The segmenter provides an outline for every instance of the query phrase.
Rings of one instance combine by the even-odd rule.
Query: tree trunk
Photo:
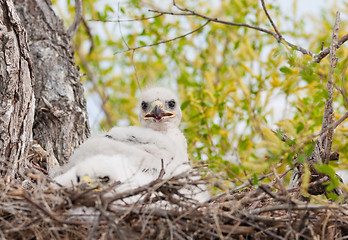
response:
[[[21,24],[19,17],[13,4],[12,0],[0,0],[0,72],[0,174],[8,181],[16,177],[19,168],[25,161],[28,152],[34,117],[34,104],[35,102],[33,89],[34,77],[32,65],[30,59],[26,33]]]
[[[48,155],[48,170],[57,160],[61,164],[66,162],[74,149],[79,145],[88,137],[89,133],[88,119],[82,85],[79,81],[80,75],[74,64],[72,42],[71,36],[64,30],[63,23],[55,14],[51,7],[50,1],[44,0],[17,0],[15,4],[18,11],[24,27],[28,33],[30,55],[33,62],[33,69],[35,74],[36,80],[34,89],[35,93],[35,116],[33,130],[33,137],[46,151]]]

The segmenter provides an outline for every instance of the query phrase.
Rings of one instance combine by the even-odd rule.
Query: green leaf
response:
[[[301,163],[305,162],[306,158],[307,157],[303,154],[301,154],[297,157],[297,161],[300,163]]]
[[[293,72],[291,69],[285,66],[284,66],[279,69],[279,70],[284,73],[287,74],[292,74]]]
[[[338,195],[337,195],[334,193],[328,193],[326,194],[328,198],[336,201],[337,199],[338,201]]]
[[[190,104],[190,100],[186,100],[188,101],[184,101],[181,105],[181,110],[182,110],[186,109],[189,104]]]
[[[252,181],[253,185],[257,185],[259,183],[258,176],[257,177],[256,173],[254,173],[252,179]]]
[[[330,165],[322,164],[320,165],[314,164],[314,167],[319,171],[323,173],[329,175],[327,176],[333,177],[335,176],[335,172],[334,169],[329,166]]]
[[[304,129],[304,124],[301,122],[300,121],[296,129],[296,132],[299,133]]]

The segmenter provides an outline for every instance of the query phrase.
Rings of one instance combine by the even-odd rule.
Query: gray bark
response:
[[[34,117],[34,103],[35,101],[33,91],[34,76],[30,59],[26,33],[21,24],[19,17],[13,4],[12,0],[0,0],[0,94],[0,169],[1,175],[8,181],[16,177],[20,166],[23,166],[28,152]]]
[[[35,117],[33,129],[33,137],[46,151],[48,155],[48,170],[52,164],[57,160],[61,164],[66,162],[74,149],[79,145],[88,137],[89,133],[88,119],[82,85],[79,81],[80,75],[74,64],[72,42],[71,37],[64,29],[62,21],[57,17],[51,7],[50,1],[40,0],[32,0],[28,1],[16,1],[15,4],[19,13],[22,23],[28,33],[30,53],[36,78],[35,89]]]

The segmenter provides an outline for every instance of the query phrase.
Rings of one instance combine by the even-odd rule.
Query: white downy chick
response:
[[[62,185],[78,184],[81,179],[86,175],[94,179],[108,179],[114,181],[118,181],[123,184],[115,189],[119,191],[136,188],[136,187],[147,184],[158,177],[163,165],[165,172],[164,178],[169,178],[191,169],[188,158],[186,139],[178,127],[181,121],[182,114],[179,101],[177,97],[171,90],[160,87],[146,89],[141,96],[139,119],[143,127],[132,126],[130,127],[114,127],[104,136],[91,137],[76,150],[70,158],[68,164],[62,167],[63,174],[55,177],[55,180]],[[208,195],[203,198],[201,194],[199,201],[205,201]]]

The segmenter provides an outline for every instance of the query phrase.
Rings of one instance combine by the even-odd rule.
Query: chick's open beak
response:
[[[151,110],[142,117],[145,119],[154,119],[158,121],[160,121],[163,119],[167,118],[171,118],[175,116],[175,113],[165,110],[161,101],[157,100],[153,102]]]

